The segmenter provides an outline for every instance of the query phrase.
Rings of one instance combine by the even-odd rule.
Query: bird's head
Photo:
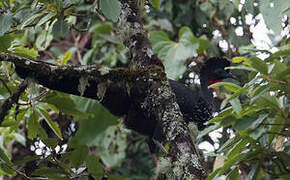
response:
[[[200,74],[202,76],[206,76],[208,81],[208,85],[210,85],[228,78],[236,79],[236,77],[231,73],[229,69],[225,69],[225,68],[230,66],[230,60],[229,62],[226,58],[222,58],[214,57],[207,60],[201,69]]]

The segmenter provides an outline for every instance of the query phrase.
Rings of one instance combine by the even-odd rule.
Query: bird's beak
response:
[[[222,71],[221,77],[222,75],[222,79],[226,79],[229,78],[237,80],[237,77],[230,72],[224,71],[223,73]]]
[[[229,78],[237,80],[237,77],[230,72],[228,72],[226,77]]]

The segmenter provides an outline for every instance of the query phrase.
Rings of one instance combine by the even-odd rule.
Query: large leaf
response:
[[[213,84],[208,87],[211,88],[217,88],[222,86],[227,90],[233,92],[235,92],[242,91],[242,87],[240,87],[240,86],[230,82],[220,82]]]
[[[40,26],[45,23],[49,21],[52,17],[56,16],[56,13],[54,12],[50,12],[52,13],[49,13],[40,19],[36,26]]]
[[[193,57],[197,52],[198,47],[199,49],[199,40],[196,38],[188,27],[184,27],[180,29],[179,34],[179,42],[175,42],[169,39],[168,35],[165,32],[161,31],[156,31],[152,32],[149,38],[152,44],[154,52],[157,53],[159,58],[162,59],[165,66],[165,69],[168,77],[172,79],[176,79],[185,72],[186,68],[184,64],[187,59]]]
[[[38,108],[35,110],[37,110],[39,114],[43,117],[46,122],[56,135],[61,139],[62,139],[62,135],[61,131],[57,122],[55,122],[50,118],[50,114],[43,108]]]
[[[258,118],[257,117],[247,116],[242,117],[244,118],[239,119],[236,122],[234,126],[234,128],[238,130],[242,130],[246,129],[252,125]]]
[[[18,47],[16,48],[15,48],[11,51],[14,53],[20,56],[25,57],[31,59],[37,59],[35,58],[39,56],[38,51],[37,52],[34,48],[28,49],[30,48]]]
[[[52,29],[52,35],[53,33],[54,37],[61,38],[65,37],[66,35],[69,31],[69,26],[65,20],[58,20],[54,25]]]
[[[0,14],[0,36],[1,36],[5,35],[3,34],[10,30],[10,28],[12,24],[12,17],[6,14]]]
[[[29,16],[29,18],[24,21],[21,25],[20,29],[24,29],[25,27],[29,25],[33,22],[36,20],[34,19],[36,19],[43,15],[42,13],[38,13],[36,14],[35,14],[31,16]]]
[[[119,16],[121,12],[121,8],[119,2],[116,0],[100,0],[99,2],[100,8],[102,12],[105,16],[107,18],[113,21],[113,22],[117,22]]]
[[[2,170],[6,173],[12,175],[16,175],[16,173],[14,169],[13,168],[13,164],[2,149],[0,147],[0,170]]]
[[[282,16],[282,11],[288,8],[289,8],[289,1],[285,0],[262,0],[264,1],[259,1],[259,8],[264,18],[266,25],[271,29],[278,35],[280,35],[282,28],[281,22]]]
[[[45,131],[39,123],[38,121],[39,117],[38,113],[34,110],[30,110],[27,112],[28,118],[28,138],[32,140],[38,135],[43,139],[46,139],[48,137]]]
[[[11,44],[15,37],[13,34],[6,34],[2,36],[0,36],[0,43],[1,41],[0,46],[0,52],[9,52],[8,49],[11,45]]]
[[[95,177],[102,178],[100,177],[104,174],[102,165],[100,164],[99,159],[99,158],[94,155],[89,155],[88,157],[87,155],[86,161],[87,169],[88,167],[88,172]]]
[[[76,146],[76,147],[72,153],[71,154],[70,158],[73,164],[74,168],[78,169],[83,163],[86,159],[86,158],[88,155],[89,150],[87,146],[83,145],[81,146]]]
[[[89,114],[82,112],[76,108],[76,104],[75,101],[72,100],[69,95],[64,94],[55,92],[51,94],[50,94],[44,98],[43,97],[42,102],[47,102],[45,103],[51,104],[58,108],[59,110],[60,111],[64,113],[69,115],[78,116],[84,118],[88,118],[89,116]]]
[[[66,173],[64,169],[63,168],[51,167],[41,167],[37,169],[31,174],[35,176],[47,177],[48,179],[57,180],[67,180],[66,175]]]
[[[160,0],[150,0],[150,2],[154,8],[159,9],[160,9]]]
[[[126,154],[125,152],[127,145],[127,138],[125,133],[119,126],[115,125],[108,128],[103,136],[99,146],[98,148],[98,152],[102,160],[106,166],[111,167],[115,167],[120,166]]]
[[[99,103],[97,101],[80,97],[74,96],[73,97],[74,102],[75,100],[76,108],[80,111],[85,112],[93,115],[94,116],[89,116],[89,118],[83,118],[79,117],[75,118],[80,122],[80,127],[78,131],[75,136],[71,139],[71,143],[73,144],[82,145],[95,146],[99,145],[99,142],[102,138],[102,136],[106,129],[111,125],[117,124],[117,117],[114,116]]]
[[[257,70],[258,71],[264,74],[268,74],[268,67],[265,61],[262,60],[257,57],[252,57],[249,59],[251,63],[251,66]]]

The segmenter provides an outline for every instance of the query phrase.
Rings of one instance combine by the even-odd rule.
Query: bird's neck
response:
[[[202,96],[208,104],[208,105],[213,106],[213,90],[208,88],[208,86],[217,82],[219,81],[212,81],[208,79],[208,75],[206,74],[201,74],[200,77],[201,88],[201,92]]]

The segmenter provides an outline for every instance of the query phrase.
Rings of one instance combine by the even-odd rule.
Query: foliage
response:
[[[218,149],[213,153],[205,154],[206,159],[215,158],[215,162],[207,161],[213,169],[208,169],[209,174],[208,179],[216,179],[224,175],[229,179],[289,179],[290,163],[289,118],[290,104],[289,100],[290,88],[289,3],[284,0],[269,0],[263,1],[247,0],[243,1],[215,0],[182,0],[178,1],[170,0],[144,0],[139,2],[142,7],[142,18],[154,51],[164,63],[168,77],[180,80],[192,87],[200,61],[212,56],[225,56],[232,59],[234,65],[230,68],[238,77],[238,81],[223,82],[212,85],[216,90],[221,112],[211,120],[214,125],[200,133],[199,140],[204,135],[221,128],[221,137],[217,139]],[[45,89],[34,82],[30,82],[29,89],[13,107],[0,126],[0,176],[41,177],[52,179],[86,178],[90,175],[96,179],[108,176],[109,179],[149,179],[154,166],[148,152],[144,138],[125,129],[119,119],[108,112],[98,102]],[[60,65],[73,64],[97,64],[110,67],[127,66],[126,49],[118,36],[118,19],[121,11],[120,4],[117,0],[86,1],[82,0],[1,0],[0,5],[0,51]],[[16,75],[12,64],[1,62],[0,103],[11,95],[19,86],[21,79]],[[258,24],[260,13],[263,16],[265,23],[271,30],[268,35],[271,44],[262,50],[254,41],[253,30]],[[236,32],[242,29],[242,35]]]

